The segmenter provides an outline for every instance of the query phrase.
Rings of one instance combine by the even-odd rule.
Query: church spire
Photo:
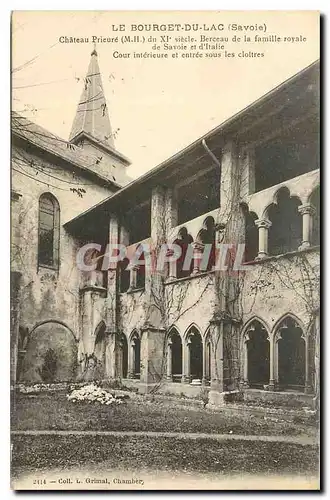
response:
[[[73,123],[69,141],[74,142],[84,136],[90,139],[93,139],[105,147],[115,148],[110,121],[99,68],[96,45],[94,45],[88,69],[87,74],[84,80],[84,86]]]

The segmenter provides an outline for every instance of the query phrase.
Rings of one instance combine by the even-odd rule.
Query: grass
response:
[[[312,435],[316,433],[316,428],[298,423],[289,423],[279,418],[256,415],[251,412],[244,412],[240,414],[207,410],[200,407],[189,407],[182,405],[177,401],[147,401],[141,398],[131,398],[127,403],[117,406],[104,406],[85,402],[79,403],[68,402],[64,393],[55,393],[41,393],[35,396],[20,394],[15,395],[11,408],[12,418],[12,429],[23,430],[74,430],[149,431],[193,432],[216,433],[227,433],[253,435],[296,435],[307,434]]]
[[[23,472],[57,469],[67,470],[75,468],[96,466],[100,472],[116,470],[207,472],[222,475],[249,474],[318,475],[318,447],[282,442],[274,442],[234,440],[218,441],[211,439],[185,439],[182,435],[174,438],[150,436],[121,436],[37,435],[12,435],[12,477],[19,477]],[[83,402],[78,404],[67,401],[65,392],[43,392],[37,395],[15,394],[12,403],[12,429],[23,430],[165,431],[182,433],[189,432],[254,435],[316,435],[316,428],[299,422],[292,423],[273,416],[265,419],[263,414],[246,411],[235,413],[208,410],[197,406],[187,405],[179,400],[149,400],[140,396],[131,398],[124,404],[117,406],[105,406]]]
[[[99,464],[100,471],[109,471],[116,469],[140,471],[144,470],[193,471],[223,474],[256,474],[317,475],[318,451],[315,446],[302,446],[283,443],[276,443],[237,441],[219,442],[205,439],[189,440],[179,438],[99,436],[12,436],[12,476],[31,470],[48,470],[52,468],[66,469],[82,466]]]

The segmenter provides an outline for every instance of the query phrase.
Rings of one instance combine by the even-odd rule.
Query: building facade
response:
[[[13,251],[12,324],[13,381],[114,379],[145,392],[156,390],[172,393],[197,394],[202,387],[209,391],[209,404],[221,404],[225,393],[251,389],[316,393],[318,385],[319,327],[319,64],[313,64],[175,155],[133,182],[127,184],[126,167],[129,161],[115,149],[104,95],[96,106],[94,97],[102,86],[94,50],[69,142],[53,138],[53,152],[49,145],[36,140],[28,127],[13,129],[13,165],[17,156],[23,156],[28,164],[13,167],[13,245],[19,252]],[[110,244],[125,247],[125,255],[102,266]],[[84,254],[85,269],[78,268],[76,255],[89,244],[91,251]],[[72,191],[72,171],[76,184],[86,183],[86,193]],[[60,178],[40,184],[50,172]],[[130,257],[134,253],[141,257],[133,265]],[[155,264],[162,251],[164,266]],[[38,178],[29,171],[39,165]],[[62,192],[64,179],[68,182],[67,192]],[[173,247],[181,249],[177,259]]]

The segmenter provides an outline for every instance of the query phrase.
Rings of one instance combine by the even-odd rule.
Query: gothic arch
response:
[[[241,339],[241,376],[244,387],[254,387],[263,388],[263,386],[268,384],[270,379],[270,358],[272,337],[269,334],[269,328],[263,320],[257,316],[254,316],[247,322],[242,330]]]
[[[177,333],[180,337],[182,341],[182,336],[180,331],[178,327],[177,326],[173,324],[173,326],[172,324],[168,330],[167,337],[169,339],[173,332]]]
[[[245,324],[242,329],[241,340],[245,337],[243,336],[245,335],[247,330],[251,325],[255,321],[260,323],[265,329],[268,333],[269,334],[271,333],[271,329],[268,325],[260,316],[256,315],[255,315],[249,319]]]
[[[297,389],[305,386],[309,378],[309,338],[306,336],[304,327],[297,317],[291,313],[287,313],[280,318],[274,326],[274,349],[275,353],[274,357],[275,365],[275,380],[281,388],[292,388]]]
[[[211,361],[212,359],[212,343],[211,330],[209,326],[205,331],[203,339],[204,347],[204,361],[203,359],[204,367],[204,372],[203,376],[204,376],[206,382],[210,382],[212,373]]]
[[[281,325],[286,319],[290,319],[297,323],[297,324],[302,331],[304,336],[305,336],[307,332],[302,322],[295,314],[291,312],[284,313],[276,322],[271,330],[271,334],[275,337],[277,331]]]
[[[204,359],[204,347],[203,338],[200,330],[195,323],[192,323],[185,332],[184,337],[184,357],[186,365],[185,369],[187,376],[190,381],[195,378],[202,379],[203,375]]]
[[[167,339],[167,379],[176,382],[181,382],[182,378],[183,358],[183,347],[182,338],[178,330],[175,326],[172,326],[168,332]]]
[[[192,322],[185,331],[183,335],[183,336],[184,341],[187,341],[187,338],[189,333],[191,329],[193,329],[197,330],[197,331],[201,337],[202,338],[203,338],[201,330],[197,325],[195,322]]]
[[[129,339],[128,354],[128,374],[129,378],[140,378],[141,353],[141,338],[137,329],[134,329],[130,335]]]
[[[140,339],[140,335],[137,329],[135,328],[134,328],[129,336],[129,341],[131,342],[136,338]]]

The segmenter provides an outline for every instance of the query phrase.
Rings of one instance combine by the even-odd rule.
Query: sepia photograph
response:
[[[316,11],[163,11],[14,11],[11,15],[11,176],[10,348],[11,486],[12,490],[198,490],[320,490],[320,78],[320,13]]]

